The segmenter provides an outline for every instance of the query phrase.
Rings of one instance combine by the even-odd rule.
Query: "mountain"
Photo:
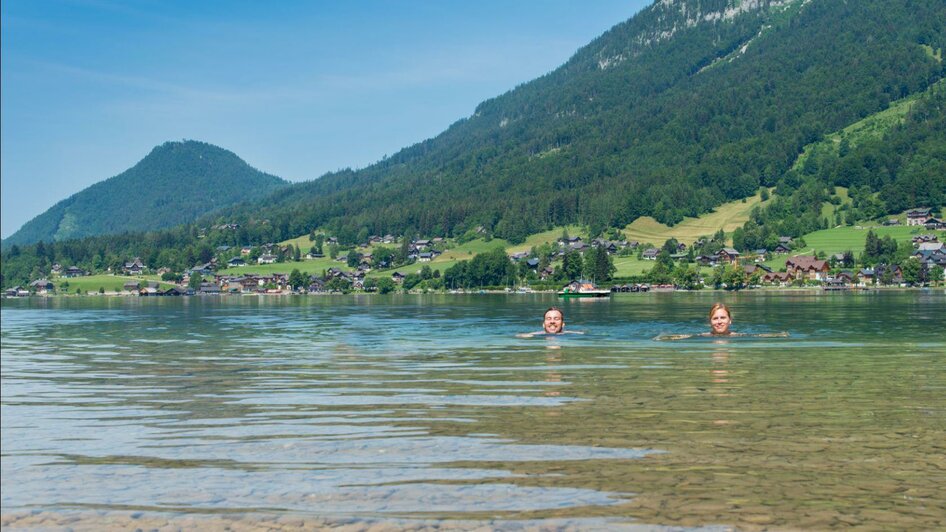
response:
[[[287,185],[286,181],[252,168],[232,152],[202,141],[166,142],[155,148],[143,159],[125,172],[89,187],[61,201],[26,224],[3,242],[4,246],[42,241],[58,241],[96,235],[155,230],[190,222],[214,210],[241,202],[261,198]]]
[[[940,0],[920,0],[908,3],[877,0],[660,0],[583,47],[559,69],[479,105],[472,116],[461,120],[436,137],[417,144],[363,170],[338,172],[282,190],[256,204],[225,209],[203,222],[227,220],[267,229],[266,239],[288,238],[323,226],[349,242],[361,234],[408,233],[454,236],[479,225],[514,242],[555,225],[583,224],[594,232],[648,215],[667,225],[707,212],[724,202],[750,196],[760,187],[780,184],[805,146],[885,108],[893,101],[922,92],[945,75],[941,52],[946,45],[946,4]]]

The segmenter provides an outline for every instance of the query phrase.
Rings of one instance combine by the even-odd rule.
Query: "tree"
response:
[[[676,288],[686,290],[697,290],[702,288],[701,278],[698,267],[679,265],[674,270],[672,276],[672,282]]]
[[[922,265],[914,256],[901,263],[901,268],[903,280],[913,286],[920,284],[922,283],[921,275]]]
[[[360,263],[362,258],[361,254],[353,250],[348,252],[347,256],[346,263],[349,267],[353,268],[357,267]]]
[[[188,287],[196,291],[200,289],[201,284],[203,281],[201,274],[197,272],[193,272],[190,276],[188,283]]]
[[[933,286],[936,286],[942,282],[944,278],[944,272],[943,268],[933,265],[935,266],[930,267],[928,273],[928,279]]]
[[[387,294],[392,292],[396,289],[396,285],[392,279],[388,277],[383,277],[377,280],[377,284],[378,292],[381,294]]]
[[[296,268],[297,269],[293,269],[289,276],[288,281],[289,285],[295,290],[306,287],[309,283],[309,279],[307,274],[300,272],[300,270]]]
[[[616,270],[612,258],[607,252],[603,246],[597,246],[592,253],[593,263],[592,275],[596,282],[603,282],[610,281]]]

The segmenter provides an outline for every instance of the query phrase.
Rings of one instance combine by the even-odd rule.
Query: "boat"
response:
[[[580,280],[567,284],[562,290],[558,292],[558,296],[565,298],[583,298],[606,297],[610,297],[612,291],[605,289],[599,289],[593,282],[585,280]]]

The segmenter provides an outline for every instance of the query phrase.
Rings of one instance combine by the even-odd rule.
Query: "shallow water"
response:
[[[661,527],[824,528],[853,525],[868,528],[935,529],[946,525],[946,339],[946,293],[942,291],[872,293],[625,294],[603,301],[561,301],[547,295],[33,299],[2,303],[2,526],[117,528],[176,526],[205,527],[389,526],[395,528],[657,528]],[[790,337],[653,341],[658,334],[703,332],[709,305],[720,297],[734,307],[734,330],[750,333],[790,332]],[[539,329],[543,310],[553,303],[565,307],[566,327],[586,334],[521,340],[515,334]]]

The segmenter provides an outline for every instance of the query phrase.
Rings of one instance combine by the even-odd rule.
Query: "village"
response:
[[[632,240],[585,239],[565,234],[548,245],[506,254],[517,276],[509,283],[476,287],[474,291],[556,291],[582,275],[563,271],[566,255],[584,257],[592,250],[604,250],[612,263],[615,257],[635,258],[642,264],[664,262],[668,271],[694,271],[689,282],[679,282],[671,275],[657,276],[655,266],[639,274],[596,281],[600,286],[617,293],[657,290],[818,288],[831,291],[880,287],[934,286],[946,277],[946,248],[942,240],[943,221],[932,216],[929,209],[912,209],[906,212],[906,226],[914,229],[908,260],[901,263],[879,263],[870,267],[858,267],[852,252],[797,254],[797,240],[785,235],[771,248],[741,252],[706,236],[688,245],[670,240],[660,247]],[[455,262],[437,263],[438,258],[458,245],[456,241],[442,237],[408,240],[390,235],[368,237],[361,245],[348,248],[343,255],[337,237],[310,234],[312,245],[304,256],[298,244],[265,244],[261,246],[218,246],[210,259],[178,274],[167,268],[150,269],[141,257],[128,258],[119,271],[105,273],[125,279],[120,288],[77,291],[80,295],[175,296],[327,294],[357,292],[371,293],[444,291],[463,292],[471,288],[445,285],[442,275],[447,266]],[[72,283],[91,274],[76,266],[65,267],[54,263],[50,276],[4,291],[4,297],[67,295]],[[307,264],[322,265],[320,273],[303,273]],[[784,267],[773,267],[774,257],[784,257]],[[898,218],[887,220],[883,226],[900,225]],[[254,266],[270,268],[268,272],[252,271]],[[325,257],[326,246],[333,257]]]

